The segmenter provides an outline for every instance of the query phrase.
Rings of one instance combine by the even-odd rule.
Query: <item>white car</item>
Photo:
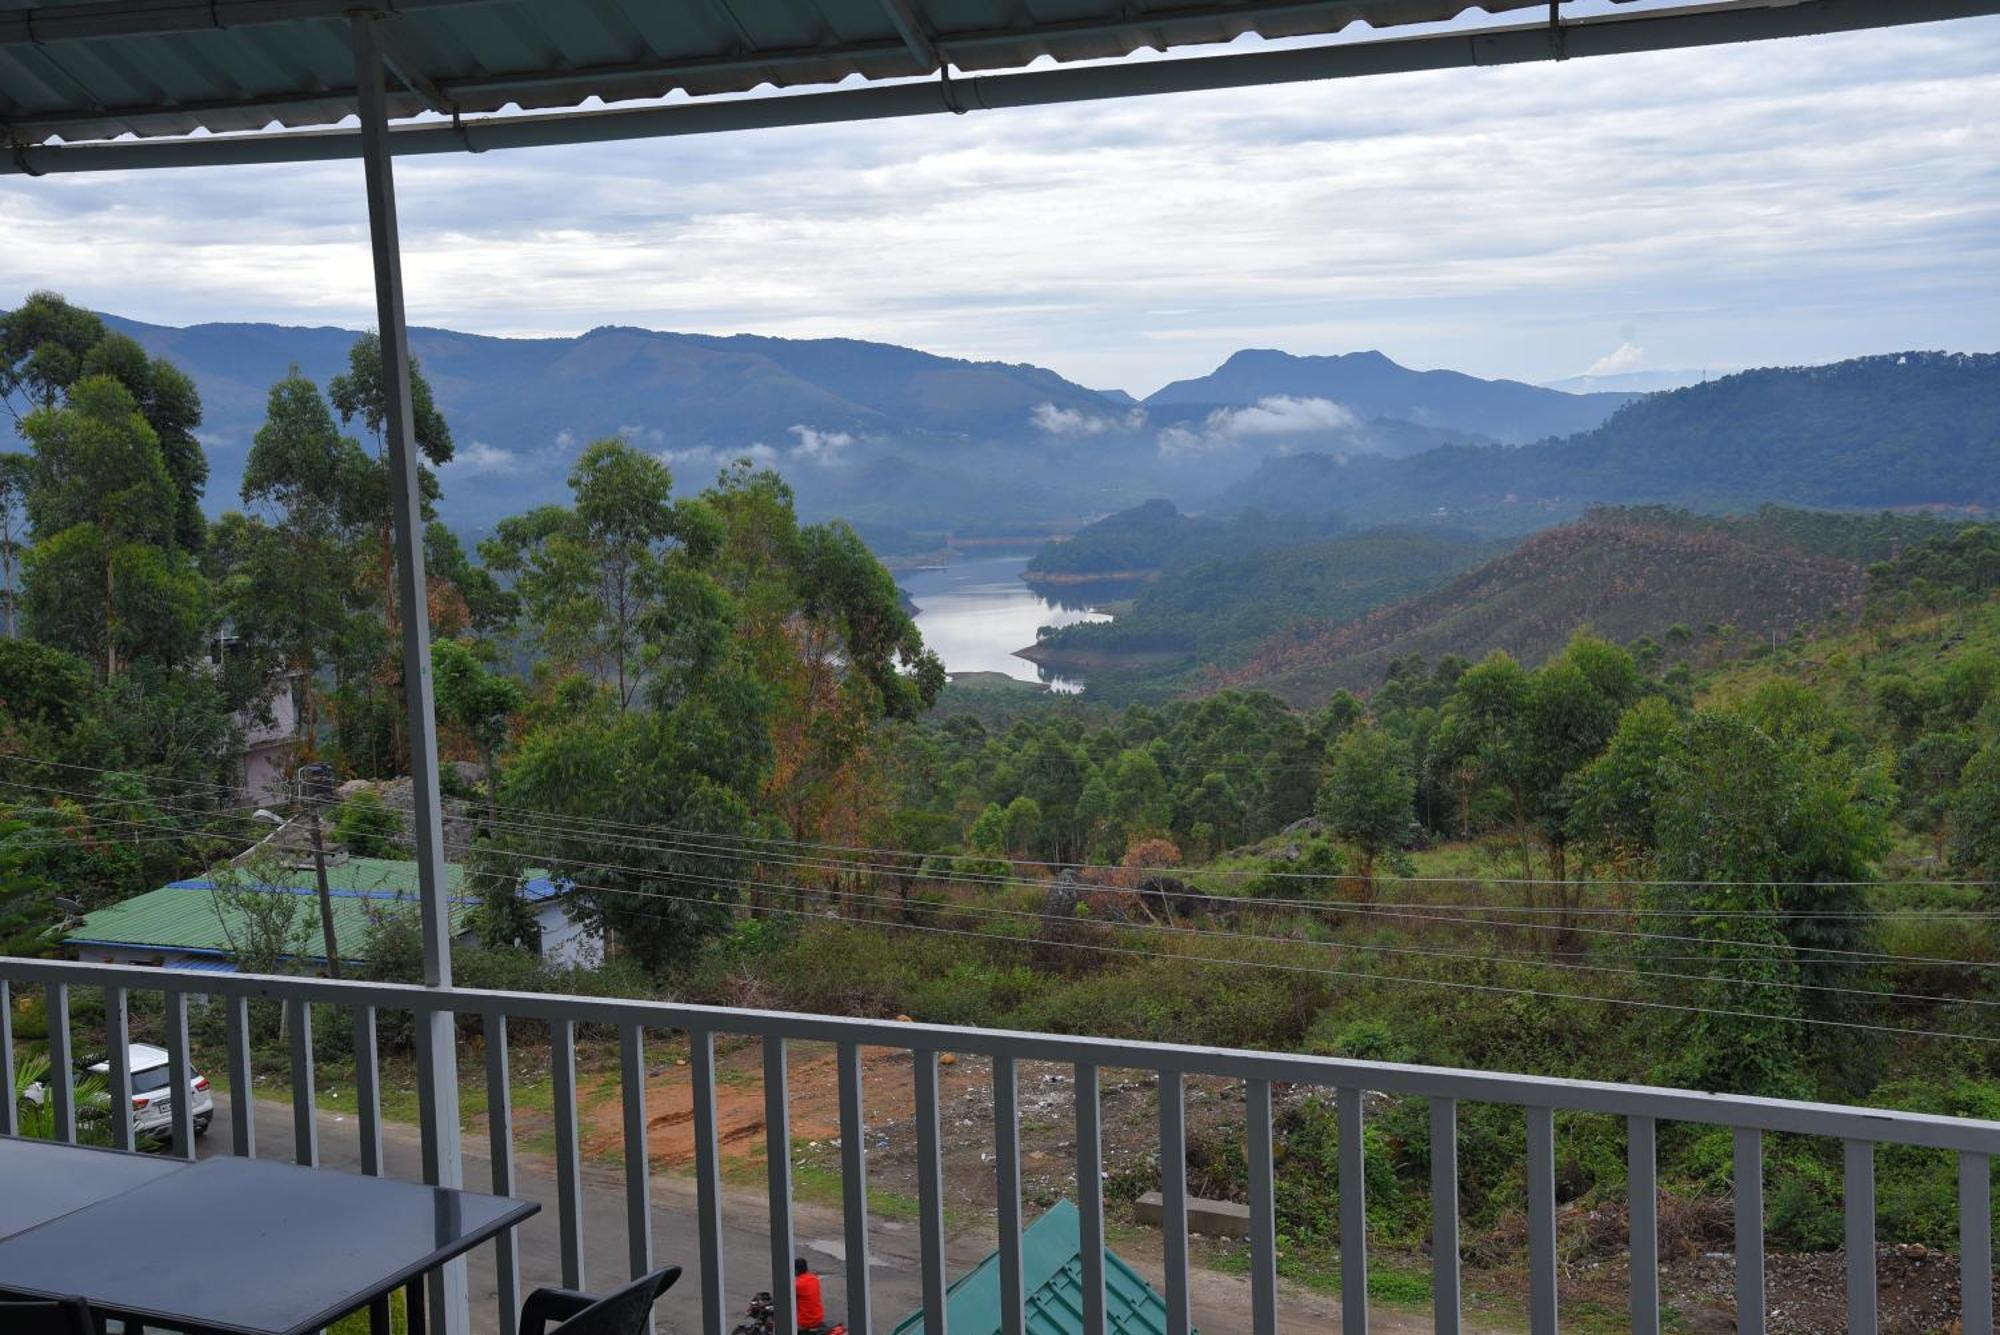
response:
[[[128,1066],[131,1076],[133,1129],[138,1136],[171,1137],[172,1099],[167,1068],[168,1054],[164,1049],[150,1044],[135,1043],[128,1046]],[[214,1107],[208,1079],[191,1069],[189,1092],[194,1134],[198,1137],[205,1133],[213,1117]],[[87,1068],[93,1074],[109,1080],[110,1070],[108,1060]]]
[[[131,1120],[136,1137],[170,1139],[172,1132],[172,1099],[167,1068],[168,1054],[163,1048],[150,1044],[136,1043],[128,1045],[128,1067],[131,1079]],[[208,1080],[197,1072],[191,1072],[190,1098],[194,1135],[203,1136],[212,1121],[214,1107]],[[45,1085],[38,1081],[23,1092],[31,1103],[40,1105],[47,1096]],[[88,1073],[109,1082],[110,1070],[108,1058],[87,1067]]]

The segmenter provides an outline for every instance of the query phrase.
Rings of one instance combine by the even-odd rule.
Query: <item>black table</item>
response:
[[[268,1161],[219,1157],[181,1168],[0,1239],[0,1289],[38,1296],[81,1295],[101,1316],[204,1335],[305,1335],[365,1307],[386,1327],[389,1296],[399,1287],[409,1287],[411,1335],[422,1335],[421,1277],[537,1212],[533,1202]],[[0,1176],[0,1195],[13,1195],[8,1177]]]
[[[187,1161],[155,1155],[72,1146],[39,1140],[0,1136],[0,1239],[192,1167]]]

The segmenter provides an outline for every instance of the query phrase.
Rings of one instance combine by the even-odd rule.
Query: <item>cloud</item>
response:
[[[787,430],[798,442],[791,452],[794,457],[829,466],[843,461],[843,452],[855,442],[855,437],[843,431],[823,432],[807,425],[793,425]]]
[[[411,159],[398,170],[407,301],[419,323],[500,335],[573,334],[596,325],[881,339],[957,356],[1049,365],[1077,382],[1145,388],[1207,371],[1244,345],[1329,353],[1377,346],[1404,363],[1542,382],[1584,367],[1639,327],[1651,366],[1802,364],[1872,351],[2000,346],[2000,186],[1986,132],[2000,98],[2000,17],[1728,47],[701,137]],[[45,286],[93,307],[163,324],[249,319],[366,328],[374,321],[364,200],[350,163],[0,178],[0,307]],[[1577,0],[1578,18],[1609,11],[1606,0]]]
[[[1363,426],[1361,419],[1341,404],[1319,397],[1270,396],[1249,407],[1215,409],[1197,428],[1175,425],[1162,430],[1157,440],[1161,452],[1171,454],[1230,448],[1252,441],[1357,431]]]
[[[655,456],[672,469],[700,478],[704,486],[710,474],[717,473],[740,460],[746,460],[755,466],[763,467],[777,464],[781,457],[779,451],[761,442],[754,442],[740,447],[724,448],[705,446],[658,450]]]
[[[1090,414],[1080,409],[1064,409],[1047,402],[1035,405],[1030,413],[1030,421],[1035,428],[1047,434],[1059,437],[1079,437],[1099,435],[1115,431],[1133,432],[1143,429],[1146,423],[1145,408],[1136,406],[1119,415]]]
[[[1646,356],[1643,348],[1628,340],[1621,343],[1617,348],[1593,362],[1583,374],[1587,376],[1600,376],[1620,374],[1645,368]]]
[[[506,475],[518,472],[522,464],[518,455],[504,449],[476,440],[458,449],[444,467],[456,473],[488,475]]]

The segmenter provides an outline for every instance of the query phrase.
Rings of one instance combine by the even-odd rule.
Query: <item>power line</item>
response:
[[[1474,875],[1452,876],[1377,873],[1373,879],[1401,884],[1433,884],[1552,885],[1572,888],[1713,887],[1741,888],[1882,889],[1927,887],[2000,888],[2000,879],[1891,877],[1877,880],[1726,880],[1655,878],[1551,878]],[[467,818],[482,820],[487,809],[541,819],[564,828],[698,835],[747,843],[922,859],[940,854],[917,850],[797,840],[777,836],[729,835],[657,823],[624,821],[575,815],[482,800],[450,799],[459,801]],[[1353,873],[1312,873],[1269,868],[1206,868],[1204,875],[1319,880],[1350,880]],[[998,854],[979,854],[1011,865],[1082,871],[1126,871],[1122,865],[1010,857]],[[105,769],[57,761],[39,763],[109,775],[127,775],[234,794],[239,791],[226,786],[126,770]]]
[[[1110,926],[1276,944],[1313,945],[1334,949],[1467,960],[1489,963],[1516,963],[1527,966],[1696,981],[1734,982],[1749,985],[1794,986],[1802,990],[1834,992],[1888,999],[1933,1003],[1961,1000],[1928,994],[1891,993],[1880,990],[1766,980],[1733,979],[1713,974],[1692,975],[1654,970],[1636,970],[1566,961],[1516,960],[1500,956],[1351,942],[1301,942],[1294,938],[1214,928],[1182,928],[1158,923],[1123,923]],[[493,854],[544,867],[553,863],[667,879],[750,886],[797,892],[801,887],[744,877],[704,876],[698,873],[598,862],[574,862],[537,853],[487,850]],[[954,910],[985,916],[1046,921],[1049,915],[1032,910],[1009,909],[1002,906],[958,904]],[[1782,942],[1721,942],[1706,938],[1685,938],[1709,944],[1731,945],[1760,950],[1791,950],[1796,954],[1799,949]],[[836,891],[850,899],[900,906],[900,898],[858,891]],[[1908,962],[1908,957],[1882,955],[1877,952],[1850,952],[1872,964],[1889,960]],[[1705,956],[1689,957],[1716,964],[1755,962]],[[2000,1005],[1979,1000],[1978,1005]]]

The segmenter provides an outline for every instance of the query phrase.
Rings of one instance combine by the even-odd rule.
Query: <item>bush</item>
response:
[[[379,795],[366,789],[356,792],[342,802],[336,810],[333,821],[335,839],[346,846],[355,857],[395,858],[403,855],[400,847],[403,831],[401,818],[384,804]]]

